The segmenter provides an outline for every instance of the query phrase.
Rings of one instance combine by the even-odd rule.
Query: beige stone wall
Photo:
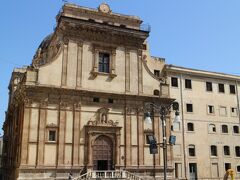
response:
[[[61,86],[62,68],[62,63],[63,53],[60,53],[59,57],[57,57],[54,61],[49,64],[44,65],[39,68],[38,76],[38,80],[39,84],[53,86]]]
[[[101,91],[117,93],[123,93],[127,92],[131,94],[136,94],[141,93],[148,95],[153,95],[153,90],[160,90],[159,81],[150,76],[144,67],[141,60],[142,56],[138,54],[137,50],[127,49],[123,47],[116,47],[115,66],[116,77],[112,78],[106,74],[99,74],[94,78],[91,73],[93,69],[94,63],[93,44],[88,42],[84,42],[80,44],[76,41],[70,40],[66,44],[62,45],[61,52],[56,58],[55,56],[53,61],[44,65],[39,68],[38,79],[37,77],[39,85],[59,86],[63,86],[69,88],[78,88],[90,90],[95,91]],[[151,72],[154,73],[154,69],[161,71],[165,62],[157,60],[148,56],[147,59],[147,66],[149,66]],[[144,51],[144,54],[149,54],[149,52]],[[104,46],[101,48],[104,49]]]
[[[235,84],[235,80],[220,78],[214,78],[213,76],[205,77],[200,75],[188,74],[180,71],[175,73],[173,72],[169,73],[169,81],[171,84],[171,77],[178,77],[178,87],[170,87],[170,97],[175,98],[179,103],[182,122],[180,126],[180,130],[173,132],[177,137],[177,145],[173,146],[174,158],[174,163],[181,163],[182,165],[181,173],[183,177],[185,176],[184,161],[184,152],[186,156],[186,176],[189,177],[189,163],[197,163],[198,178],[210,178],[214,176],[213,167],[213,163],[218,163],[219,177],[223,177],[225,173],[224,167],[224,163],[231,163],[232,168],[236,171],[236,166],[240,163],[238,158],[235,155],[235,147],[238,143],[240,134],[233,134],[233,125],[239,125],[239,116],[232,116],[230,107],[238,107],[237,94],[229,94],[229,84]],[[188,149],[188,145],[192,145],[195,145],[196,155],[195,157],[189,156]],[[211,157],[210,146],[216,144],[218,156],[216,157]],[[192,79],[192,89],[185,89],[185,79]],[[206,92],[206,81],[213,83],[213,92]],[[230,156],[224,155],[223,148],[224,144],[230,146]],[[218,93],[218,83],[223,83],[225,86],[225,93]],[[193,103],[193,114],[186,111],[186,103]],[[221,133],[221,125],[227,124],[229,133],[225,134]],[[215,124],[216,128],[216,133],[209,133],[209,124]],[[214,105],[214,114],[209,114],[207,110],[208,105]],[[220,115],[220,107],[222,106],[226,107],[227,113],[226,115]],[[194,123],[194,131],[188,131],[187,127],[187,123]]]

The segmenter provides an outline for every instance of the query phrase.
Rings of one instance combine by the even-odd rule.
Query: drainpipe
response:
[[[186,180],[187,178],[187,169],[186,165],[187,167],[186,158],[185,143],[185,126],[184,128],[185,122],[184,117],[184,113],[183,106],[184,108],[183,98],[183,94],[182,81],[183,77],[182,79],[182,74],[180,74],[180,90],[181,102],[181,106],[182,122],[182,138],[183,142],[182,144],[183,148],[182,146],[183,151],[184,165],[183,164],[184,168],[184,175]]]

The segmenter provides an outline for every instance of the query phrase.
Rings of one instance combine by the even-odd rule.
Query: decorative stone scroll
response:
[[[97,116],[96,120],[92,120],[90,119],[87,124],[87,125],[96,126],[114,126],[114,127],[118,125],[118,124],[117,120],[115,123],[114,121],[109,119],[108,116],[109,109],[107,108],[100,108],[100,110],[99,108],[97,112]]]
[[[48,128],[57,128],[59,126],[53,123],[50,123],[45,126]]]

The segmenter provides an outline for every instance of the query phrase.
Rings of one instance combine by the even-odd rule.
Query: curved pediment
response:
[[[57,58],[60,53],[62,48],[61,49],[62,44],[60,38],[53,34],[53,33],[44,38],[44,39],[39,46],[33,58],[32,65],[35,68],[37,68],[41,66],[49,63],[53,61]]]

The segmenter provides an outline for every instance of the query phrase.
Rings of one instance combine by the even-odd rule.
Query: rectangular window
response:
[[[108,103],[113,103],[114,102],[113,99],[109,98],[108,101]]]
[[[193,105],[191,104],[186,104],[187,112],[193,112]]]
[[[49,136],[48,140],[51,141],[56,141],[56,130],[49,130]]]
[[[224,86],[225,85],[220,83],[218,84],[219,92],[224,93],[225,91]]]
[[[230,94],[235,94],[236,93],[235,89],[235,85],[229,85],[230,90]]]
[[[208,114],[214,114],[214,106],[210,105],[208,105]]]
[[[233,107],[231,107],[231,116],[237,116],[238,112],[237,114],[237,108]]]
[[[230,147],[228,146],[224,146],[224,155],[229,156],[230,154]]]
[[[193,145],[189,145],[188,148],[189,152],[189,156],[195,156],[195,146]]]
[[[222,125],[222,133],[228,133],[228,126],[226,125]]]
[[[212,82],[206,82],[206,91],[212,91]]]
[[[194,124],[192,123],[187,123],[187,130],[190,131],[194,131]]]
[[[155,76],[160,77],[160,71],[158,70],[154,70],[154,74]]]
[[[109,73],[109,67],[110,55],[107,53],[105,53],[99,52],[99,64],[98,68],[99,72]]]
[[[240,157],[240,146],[235,146],[235,153],[236,157]]]
[[[171,77],[171,86],[174,87],[178,87],[178,78],[174,77]]]
[[[226,116],[227,115],[227,111],[226,107],[222,106],[220,106],[219,109],[219,115],[222,116]]]
[[[192,84],[190,79],[185,79],[185,88],[188,89],[192,89]]]
[[[239,134],[239,126],[233,126],[233,133],[235,134]]]
[[[225,163],[225,171],[228,171],[226,170],[231,169],[231,163]]]
[[[217,156],[217,146],[213,145],[211,147],[211,156]]]
[[[240,165],[238,165],[237,168],[237,173],[240,173]]]
[[[99,98],[98,97],[94,97],[93,100],[93,102],[99,102]]]

